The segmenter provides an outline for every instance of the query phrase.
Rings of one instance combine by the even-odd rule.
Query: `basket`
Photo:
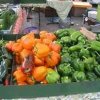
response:
[[[22,33],[26,34],[31,32],[38,33],[38,28],[35,26],[30,26],[32,27],[28,27],[24,29]]]

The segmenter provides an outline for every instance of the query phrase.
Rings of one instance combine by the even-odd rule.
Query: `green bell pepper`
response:
[[[75,31],[77,32],[72,33],[70,37],[71,37],[71,40],[76,42],[78,38],[81,34],[80,31]]]
[[[62,78],[61,76],[61,83],[71,83],[71,79],[67,76],[63,76]]]
[[[80,44],[79,44],[69,47],[69,51],[73,52],[74,51],[79,51],[82,47],[82,45]]]
[[[93,81],[97,79],[97,75],[96,77],[95,73],[91,72],[87,72],[86,76],[87,74],[87,79],[90,79],[88,80]]]
[[[100,65],[97,65],[94,69],[95,73],[99,76],[100,76]]]
[[[61,51],[61,55],[65,55],[63,54],[68,53],[68,47],[66,46],[67,47],[63,47]]]
[[[68,36],[64,36],[66,37],[62,37],[61,40],[63,43],[70,43],[71,41],[70,37]]]
[[[90,42],[91,49],[95,50],[96,51],[100,51],[100,42],[95,40]]]
[[[73,74],[73,79],[77,82],[83,81],[86,80],[86,76],[84,72],[79,71],[75,71]]]
[[[61,58],[61,63],[70,63],[71,62],[71,58],[69,54],[70,53],[66,53],[62,55]]]
[[[89,57],[90,55],[90,54],[89,50],[88,50],[84,48],[82,48],[79,53],[80,55],[80,56],[84,57],[82,56]]]
[[[70,54],[70,55],[72,59],[76,59],[80,56],[79,55],[77,51],[75,51]]]
[[[82,35],[78,37],[78,43],[80,43],[85,44],[86,42],[86,38]]]
[[[84,71],[84,66],[85,68],[84,63],[85,62],[81,61],[79,60],[81,59],[74,59],[73,62],[73,66],[72,67],[77,71]]]
[[[92,57],[87,57],[89,58],[85,58],[84,63],[87,64],[94,64],[95,59]]]
[[[57,83],[57,82],[60,78],[60,74],[59,76],[58,72],[54,71],[51,71],[47,73],[46,79],[48,83]]]
[[[86,70],[91,71],[94,69],[95,63],[96,63],[95,58],[91,57],[87,57],[89,58],[85,58],[84,62],[83,60]]]
[[[64,63],[59,65],[58,65],[57,69],[59,74],[62,76],[68,75],[72,74],[73,69],[72,68],[70,65],[71,64]]]
[[[67,30],[69,29],[60,29],[58,30],[54,33],[58,38],[60,38],[66,36],[70,35],[69,34]]]

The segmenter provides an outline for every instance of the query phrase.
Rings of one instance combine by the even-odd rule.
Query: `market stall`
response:
[[[37,35],[35,31],[28,32],[27,34],[20,33],[19,35],[19,29],[21,29],[23,19],[27,20],[26,19],[25,15],[27,15],[28,14],[21,9],[17,12],[19,12],[17,15],[18,17],[14,26],[20,27],[18,28],[13,28],[15,34],[8,34],[0,33],[0,98],[6,99],[31,98],[43,97],[58,96],[62,95],[61,96],[77,94],[89,93],[100,92],[100,34],[97,34],[90,31],[83,27],[79,30],[77,30],[73,28],[57,29],[56,31],[52,31],[42,30],[38,31]],[[25,4],[25,0],[21,2]],[[40,6],[41,5],[36,4],[36,6],[38,5],[40,8]],[[29,0],[26,2],[30,3]],[[39,3],[38,0],[36,3]]]
[[[52,32],[51,38],[52,39],[55,40],[55,43],[53,43],[54,46],[58,45],[59,44],[54,44],[59,41],[60,45],[58,46],[63,45],[61,52],[61,60],[59,65],[58,66],[59,58],[54,58],[58,61],[56,63],[53,59],[52,57],[51,62],[52,63],[48,62],[49,58],[46,60],[48,65],[45,66],[49,66],[50,73],[52,72],[55,77],[50,74],[52,76],[48,76],[47,74],[40,74],[41,75],[43,75],[40,79],[38,76],[35,76],[34,75],[39,75],[39,71],[37,74],[34,71],[37,71],[42,68],[46,71],[44,68],[49,68],[42,65],[44,65],[43,63],[35,62],[36,66],[39,64],[39,66],[34,69],[32,76],[33,75],[34,76],[35,79],[35,81],[33,80],[30,84],[30,80],[29,83],[24,82],[25,79],[26,81],[26,78],[22,76],[20,76],[24,78],[24,81],[21,77],[22,80],[19,81],[19,79],[17,75],[21,75],[16,73],[23,73],[23,75],[31,70],[24,69],[21,71],[20,69],[16,69],[16,67],[21,68],[22,67],[17,67],[22,63],[22,66],[24,63],[24,67],[23,65],[22,68],[25,68],[25,63],[26,64],[28,64],[22,61],[24,60],[18,60],[21,58],[16,58],[16,61],[14,62],[12,67],[10,66],[8,67],[12,68],[11,73],[11,78],[10,83],[4,83],[6,86],[1,85],[0,88],[0,97],[3,98],[10,98],[8,99],[15,98],[25,98],[40,97],[51,96],[64,95],[80,93],[97,92],[98,92],[100,87],[99,82],[99,62],[99,50],[100,52],[99,43],[99,34],[97,40],[93,40],[96,38],[96,35],[89,31],[88,31],[84,28],[81,29],[81,34],[80,32],[73,29],[66,29],[58,30],[54,33],[57,37],[56,41],[55,39],[55,37],[53,33]],[[31,37],[33,33],[28,34],[30,35],[24,35],[26,36],[20,35],[12,35],[6,34],[8,35],[2,35],[2,38],[7,41],[5,47],[3,47],[3,50],[5,49],[4,48],[8,50],[8,49],[12,51],[10,52],[15,52],[14,56],[19,57],[20,49],[23,52],[24,49],[18,48],[17,44],[19,44],[19,48],[21,46],[20,43],[19,39],[21,38],[23,42],[24,43],[25,41],[25,37],[29,37],[32,38],[27,41],[31,42],[29,41],[33,39],[33,37]],[[47,49],[45,50],[49,50],[48,45],[45,45],[49,43],[49,42],[45,44],[44,45],[45,41],[40,43],[38,40],[36,45],[38,49],[44,47]],[[47,51],[44,51],[44,50],[40,53],[45,53],[45,55],[37,55],[37,53],[35,53],[36,57],[38,56],[39,58],[48,57],[47,55],[48,55]],[[57,57],[60,49],[56,49],[52,47],[52,51],[48,51],[49,53],[51,52],[57,55],[54,57]],[[42,81],[44,76],[45,77],[44,75],[46,75],[48,84],[44,82],[42,84],[41,79]],[[51,37],[48,37],[51,33],[44,33],[48,35],[43,39],[47,39]],[[66,43],[67,45],[72,42],[75,44],[69,46],[69,47],[66,47]],[[41,30],[40,34],[40,38],[43,38],[42,35],[43,34]],[[11,41],[12,40],[17,39],[15,42],[16,45],[12,44],[14,43],[13,40],[11,44]],[[9,57],[5,55],[7,53],[4,53],[4,56],[7,60],[8,58]],[[24,46],[27,50],[31,47]],[[33,68],[32,65],[29,67],[28,65],[27,68]],[[13,80],[14,76],[17,82],[17,83]],[[56,65],[57,71],[51,68],[55,68]],[[21,54],[23,58],[26,55],[22,55],[22,52]],[[9,90],[15,91],[13,92],[9,92]],[[18,64],[18,66],[15,67],[15,64]],[[89,42],[87,41],[86,37],[88,38]],[[82,34],[84,34],[85,37],[84,38]],[[12,47],[10,47],[9,49],[10,43]],[[24,45],[28,45],[30,44],[22,44]],[[37,50],[35,48],[35,46],[33,50]],[[72,72],[72,69],[74,73],[70,73]],[[78,41],[78,44],[75,42]],[[41,45],[41,47],[37,46],[40,45]],[[93,49],[94,50],[96,51],[93,52]],[[1,52],[5,52],[3,51],[1,51]],[[9,58],[9,59],[13,59],[11,58]],[[25,73],[22,72],[25,71]],[[65,79],[62,78],[66,77],[65,78]],[[87,47],[88,49],[85,48]],[[81,52],[76,52],[79,51]],[[70,63],[73,62],[72,64]],[[77,61],[77,66],[76,64]],[[92,71],[94,70],[95,72]],[[29,92],[24,92],[27,91]],[[17,45],[17,49],[16,47]],[[75,64],[74,62],[75,60]],[[73,65],[74,63],[74,67]],[[94,86],[95,84],[95,88]]]

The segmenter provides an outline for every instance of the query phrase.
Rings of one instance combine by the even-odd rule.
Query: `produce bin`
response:
[[[0,31],[4,33],[4,34],[8,34],[12,33],[12,31],[14,24],[16,21],[18,17],[16,12],[14,10],[7,8],[1,10],[0,19]]]
[[[22,98],[28,98],[43,97],[56,96],[61,95],[65,95],[80,94],[85,93],[100,92],[100,80],[95,80],[97,81],[92,81],[76,82],[68,83],[64,84],[66,83],[61,84],[63,83],[55,84],[49,84],[45,85],[41,84],[33,85],[20,86],[14,85],[10,85],[6,86],[0,85],[0,98],[3,99],[7,99]],[[15,40],[21,37],[24,34],[17,35],[11,34],[7,35],[9,34],[0,34],[0,39],[3,38],[5,40]],[[35,36],[38,37],[38,35]]]

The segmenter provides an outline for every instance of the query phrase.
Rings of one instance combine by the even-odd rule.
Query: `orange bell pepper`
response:
[[[45,80],[45,79],[47,72],[47,67],[43,66],[37,66],[39,67],[35,67],[32,73],[33,76],[36,81],[40,82],[44,80]]]
[[[43,39],[42,42],[47,45],[51,45],[49,44],[52,43],[52,40],[48,39]]]
[[[29,85],[31,85],[35,84],[35,80],[34,80],[33,76],[27,76],[27,80],[26,80]]]
[[[61,46],[58,44],[56,44],[52,42],[49,46],[51,49],[52,50],[58,53],[61,51]]]
[[[6,43],[5,46],[8,50],[12,51],[12,47],[15,42],[14,41],[10,41]]]
[[[21,68],[22,67],[18,67],[17,69],[13,74],[13,75],[15,78],[17,82],[17,83],[24,82],[28,79],[27,78],[26,74],[24,74]]]
[[[22,63],[22,59],[21,58],[20,53],[16,53],[14,54],[15,62],[16,64],[20,65]]]
[[[46,79],[41,82],[43,84],[48,84],[47,80]]]
[[[22,60],[31,54],[32,54],[34,53],[30,50],[24,49],[20,52],[20,55]]]
[[[56,36],[52,33],[47,33],[46,36],[46,38],[52,40],[52,41],[56,40]]]
[[[16,84],[20,86],[23,85],[27,85],[27,83],[25,82],[19,82]]]
[[[35,43],[34,39],[34,35],[35,34],[31,33],[29,34],[28,34],[22,37],[21,39],[23,48],[25,49],[32,50],[32,48],[33,48]]]
[[[46,37],[46,33],[49,33],[46,31],[40,31],[40,39],[45,39]]]
[[[60,59],[60,54],[56,53],[58,52],[52,51],[48,54],[48,55],[45,60],[46,60],[46,62],[49,67],[53,68],[59,63]]]
[[[14,43],[12,47],[12,51],[15,52],[21,52],[23,48],[21,43]]]
[[[34,56],[34,63],[36,66],[43,65],[44,65],[44,58],[41,58],[41,59],[36,56]]]
[[[35,38],[34,42],[35,40],[35,44],[40,43],[42,43],[42,40],[40,39]]]
[[[38,58],[42,58],[47,56],[50,51],[50,50],[49,46],[46,45],[41,43],[37,43],[35,47],[34,48],[34,53]]]

